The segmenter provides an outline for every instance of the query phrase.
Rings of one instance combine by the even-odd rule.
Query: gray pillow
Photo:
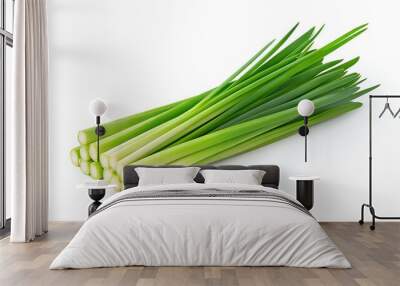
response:
[[[241,184],[252,185],[261,185],[264,176],[266,172],[261,170],[226,170],[210,169],[200,171],[200,173],[204,178],[206,184],[213,183]]]
[[[138,186],[158,185],[171,184],[176,184],[195,183],[194,179],[201,168],[195,167],[168,168],[154,168],[138,167],[134,169],[138,175],[139,179]]]

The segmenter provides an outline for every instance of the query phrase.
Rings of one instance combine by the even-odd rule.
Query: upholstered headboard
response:
[[[263,186],[270,187],[278,189],[279,185],[280,173],[279,167],[275,165],[251,165],[247,166],[237,165],[227,165],[223,166],[196,166],[202,169],[212,169],[235,170],[242,170],[251,169],[262,170],[267,171],[263,178],[262,183]],[[181,166],[147,166],[132,165],[124,167],[123,177],[124,189],[135,187],[138,185],[139,178],[135,170],[136,167],[161,167],[170,168],[183,167]],[[199,183],[203,183],[204,179],[200,173],[196,176],[195,181]]]

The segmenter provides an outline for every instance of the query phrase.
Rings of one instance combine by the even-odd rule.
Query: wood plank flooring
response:
[[[54,258],[64,247],[80,227],[81,223],[51,223],[49,234],[32,243],[26,244],[10,244],[7,238],[0,241],[0,286],[36,285],[40,286],[53,285],[51,286],[100,285],[172,286],[189,285],[209,286],[220,285],[232,286],[295,285],[355,285],[368,286],[372,285],[383,286],[400,285],[400,222],[378,222],[376,232],[371,232],[366,225],[361,226],[356,223],[322,223],[323,227],[350,261],[354,267],[348,270],[334,269],[312,269],[277,267],[134,267],[91,269],[85,270],[48,270],[48,266]]]

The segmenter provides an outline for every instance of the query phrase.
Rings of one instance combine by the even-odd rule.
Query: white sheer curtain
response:
[[[48,61],[46,0],[15,0],[14,41],[14,56],[13,89],[11,104],[12,108],[10,117],[11,125],[10,167],[11,205],[11,233],[10,242],[28,242],[47,231],[48,223],[48,134],[47,128]]]

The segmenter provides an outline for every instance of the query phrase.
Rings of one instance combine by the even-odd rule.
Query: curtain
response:
[[[46,0],[15,0],[14,38],[14,52],[13,89],[11,103],[12,108],[10,113],[11,127],[10,134],[12,143],[8,151],[11,152],[9,165],[10,169],[11,207],[11,231],[10,242],[26,242],[30,241],[46,232],[48,228],[48,117],[47,107],[48,87],[48,57]]]

